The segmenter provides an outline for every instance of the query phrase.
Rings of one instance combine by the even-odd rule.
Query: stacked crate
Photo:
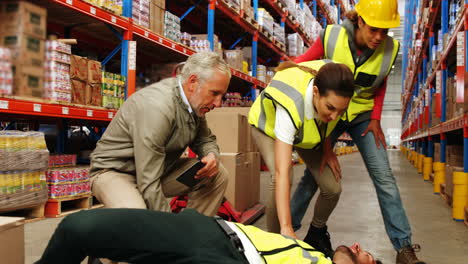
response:
[[[44,98],[53,101],[71,103],[71,85],[70,78],[71,46],[54,40],[55,41],[46,41],[46,54],[45,69]]]

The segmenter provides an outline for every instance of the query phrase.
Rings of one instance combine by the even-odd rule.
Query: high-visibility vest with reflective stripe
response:
[[[332,264],[332,261],[325,257],[324,254],[316,250],[305,242],[274,233],[266,232],[254,226],[247,226],[237,223],[234,224],[247,236],[264,260],[266,264],[294,263],[295,264]]]
[[[330,123],[319,126],[319,121],[313,119],[307,119],[305,115],[305,109],[304,102],[307,88],[310,82],[315,76],[296,67],[293,67],[277,72],[268,86],[254,102],[249,113],[249,123],[256,127],[272,138],[277,138],[274,131],[276,120],[276,105],[279,104],[288,112],[297,130],[293,144],[297,147],[307,149],[315,148],[324,138],[330,134],[337,122]],[[298,64],[303,65],[318,71],[326,62],[325,60],[311,61]]]
[[[352,121],[358,115],[364,112],[371,111],[374,106],[374,93],[376,88],[380,87],[385,78],[389,73],[397,56],[399,48],[399,42],[388,36],[378,47],[366,61],[357,67],[350,49],[348,39],[349,35],[344,27],[339,25],[330,25],[326,27],[324,39],[324,57],[339,63],[344,63],[351,69],[354,74],[356,89],[354,96],[353,96],[346,113],[343,117],[344,120]]]

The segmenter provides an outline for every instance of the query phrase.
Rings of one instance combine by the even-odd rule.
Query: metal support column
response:
[[[313,9],[312,12],[313,10],[313,15],[317,20],[317,0],[313,0],[312,3],[313,1]]]
[[[441,151],[440,156],[440,162],[445,163],[446,161],[446,150],[447,142],[446,135],[445,133],[441,133],[440,136]]]
[[[428,150],[427,157],[434,158],[434,143],[432,137],[433,136],[428,136]]]
[[[215,0],[211,0],[209,1],[208,12],[207,31],[208,39],[210,43],[210,50],[214,51],[214,31],[215,19],[215,15],[216,1]]]

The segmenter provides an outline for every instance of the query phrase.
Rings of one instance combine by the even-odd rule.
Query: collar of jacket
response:
[[[193,110],[191,114],[187,105],[182,98],[181,91],[181,90],[179,87],[177,78],[173,77],[172,76],[171,85],[171,89],[174,89],[175,98],[177,102],[180,106],[190,117],[187,121],[199,122],[198,121],[198,117]]]

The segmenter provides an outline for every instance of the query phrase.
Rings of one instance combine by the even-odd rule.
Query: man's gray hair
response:
[[[211,51],[204,51],[193,54],[189,57],[183,66],[181,70],[180,75],[182,78],[182,82],[185,82],[191,75],[195,75],[199,78],[201,82],[208,80],[213,74],[215,69],[216,69],[227,74],[230,79],[231,75],[230,69],[228,65],[219,54]]]

